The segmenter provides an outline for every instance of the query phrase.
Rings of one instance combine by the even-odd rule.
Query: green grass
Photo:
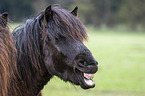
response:
[[[99,63],[99,70],[96,74],[94,78],[95,84],[96,82],[96,87],[92,89],[88,90],[84,90],[77,86],[75,86],[67,82],[64,82],[55,76],[44,88],[42,92],[43,92],[43,96],[145,96],[145,64],[145,33],[125,32],[118,32],[105,30],[101,31],[99,31],[92,29],[88,29],[88,34],[89,38],[88,42],[85,42],[86,46],[90,49],[93,54],[93,55]]]

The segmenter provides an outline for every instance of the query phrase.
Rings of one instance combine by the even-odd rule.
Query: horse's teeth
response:
[[[90,74],[84,73],[84,77],[88,79],[92,79],[94,75],[95,74]]]

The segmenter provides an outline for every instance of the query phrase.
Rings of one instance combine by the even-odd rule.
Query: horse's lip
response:
[[[75,69],[76,69],[83,73],[91,74],[95,74],[98,70],[98,65],[94,66],[90,65],[82,67],[76,66]]]

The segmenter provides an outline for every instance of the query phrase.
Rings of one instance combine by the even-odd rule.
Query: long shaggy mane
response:
[[[7,23],[5,19],[4,21],[4,19],[0,17],[0,96],[8,96],[8,89],[7,91],[9,84],[10,83],[8,83],[11,79],[14,72],[13,73],[13,69],[16,69],[16,48],[15,48],[11,33],[9,31],[8,26],[6,26]]]

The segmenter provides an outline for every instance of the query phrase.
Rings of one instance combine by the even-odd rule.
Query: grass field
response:
[[[86,46],[90,49],[96,59],[99,63],[99,70],[96,74],[94,78],[95,84],[96,82],[96,87],[92,89],[88,90],[84,90],[77,86],[75,86],[69,83],[64,82],[58,78],[56,77],[55,77],[44,87],[43,92],[43,96],[145,96],[145,33],[125,32],[107,31],[99,31],[92,29],[88,29],[88,32],[89,38],[88,42],[85,42]],[[11,25],[14,26],[16,25]]]

